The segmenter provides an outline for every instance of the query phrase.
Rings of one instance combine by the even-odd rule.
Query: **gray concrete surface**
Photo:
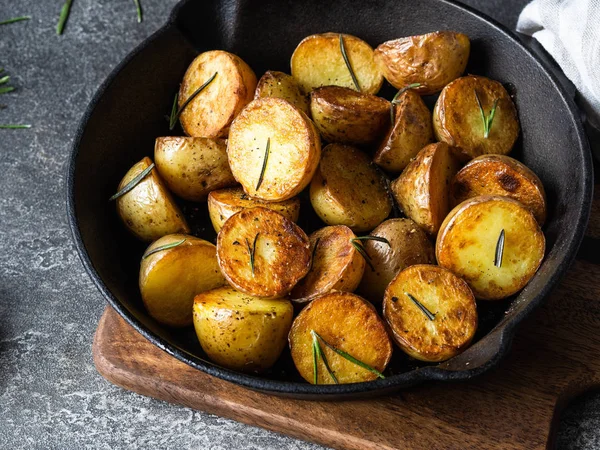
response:
[[[33,16],[31,21],[0,27],[0,63],[18,91],[0,97],[0,123],[31,123],[31,130],[0,130],[0,448],[15,449],[117,448],[290,449],[316,449],[320,447],[209,415],[146,398],[112,386],[96,373],[91,358],[92,336],[105,303],[85,273],[72,244],[65,217],[64,187],[66,162],[77,125],[88,102],[103,79],[127,53],[162,24],[176,0],[142,0],[145,22],[137,24],[133,0],[76,0],[64,35],[58,38],[54,31],[62,0],[0,0],[0,19],[26,14]],[[600,443],[600,395],[595,394],[584,397],[567,410],[560,425],[559,448],[594,448]],[[523,1],[469,1],[513,26]]]

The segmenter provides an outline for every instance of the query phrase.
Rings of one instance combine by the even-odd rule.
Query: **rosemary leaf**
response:
[[[312,349],[313,363],[313,384],[317,385],[318,383],[318,360],[317,355],[318,351],[317,349],[318,343],[315,336],[313,335]]]
[[[405,295],[408,296],[411,301],[426,315],[429,320],[433,321],[435,318],[435,314],[430,311],[419,301],[412,295],[409,293],[405,292]]]
[[[313,330],[311,330],[311,334],[313,338],[313,344],[315,347],[317,357],[320,357],[323,362],[328,373],[336,385],[340,383],[330,367],[327,359],[325,355],[320,346],[319,339],[323,340],[326,345],[329,345]]]
[[[27,129],[31,128],[31,125],[27,124],[0,124],[0,129]]]
[[[365,248],[358,242],[353,239],[352,238],[351,243],[356,250],[362,255],[365,260],[365,261],[374,272],[375,270],[370,257],[366,252]]]
[[[258,191],[263,181],[268,159],[269,158],[270,148],[270,136],[267,141],[261,172],[255,190]]]
[[[0,85],[5,84],[10,80],[10,76],[5,76],[0,78]]]
[[[172,114],[169,130],[173,130],[177,121],[179,117],[183,111],[192,100],[199,94],[214,80],[218,73],[219,72],[215,72],[210,78],[195,91],[188,97],[177,111],[174,118]]]
[[[0,94],[3,94],[11,92],[15,90],[15,88],[11,86],[8,86],[0,88]]]
[[[138,23],[141,23],[143,19],[142,12],[141,3],[140,5],[140,0],[134,0],[134,1],[136,8],[137,13]]]
[[[174,127],[177,120],[177,105],[179,94],[179,92],[176,92],[173,103],[170,116],[165,116],[166,119],[169,123],[170,129],[171,131]]]
[[[392,246],[391,245],[387,239],[382,237],[375,236],[369,235],[365,235],[367,236],[361,236],[353,238],[354,241],[359,240],[357,241],[366,240],[371,240],[384,243],[388,245],[388,246]]]
[[[109,201],[115,200],[129,192],[135,188],[152,170],[156,164],[152,163],[135,177],[125,186],[110,198]]]
[[[505,238],[505,231],[503,228],[501,231],[497,242],[495,256],[494,265],[499,268],[502,266],[503,254],[504,250]]]
[[[309,270],[310,271],[312,270],[317,249],[318,246],[321,238],[319,236],[315,242],[311,257],[311,264]]]
[[[58,25],[57,23],[56,31],[57,35],[62,35],[64,28],[69,16],[71,7],[73,0],[67,0],[61,9]]]
[[[480,112],[483,124],[484,130],[484,138],[487,139],[489,135],[495,114],[498,102],[498,98],[494,100],[489,116],[486,116],[483,106],[479,97],[476,90],[475,92],[474,90],[476,99]]]
[[[357,78],[352,67],[348,57],[346,51],[343,35],[340,33],[339,35],[340,49],[342,56],[347,67],[353,82],[358,92],[361,92],[360,86]]]
[[[399,90],[398,91],[394,96],[391,102],[390,116],[392,125],[394,124],[395,118],[395,110],[394,106],[399,103],[398,98],[405,92],[410,89],[412,89],[421,86],[421,84],[419,83],[413,83],[406,86]]]
[[[498,102],[498,98],[496,99],[495,99],[491,110],[487,120],[487,133],[483,137],[488,138],[492,125],[496,110]]]
[[[155,248],[143,255],[142,259],[145,259],[154,254],[162,251],[176,247],[182,244],[186,241],[186,239],[182,239],[182,240],[168,244],[163,245]]]
[[[255,261],[255,257],[256,245],[260,233],[257,233],[254,239],[252,247],[251,247],[249,242],[247,238],[245,239],[246,241],[247,246],[249,255],[251,271],[253,276],[254,276]]]
[[[31,19],[31,16],[21,16],[19,17],[11,18],[0,22],[0,25],[5,25],[22,21],[29,20]]]

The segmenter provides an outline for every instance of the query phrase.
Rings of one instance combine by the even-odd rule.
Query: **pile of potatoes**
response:
[[[238,56],[219,50],[202,53],[189,66],[178,93],[179,121],[186,136],[158,137],[153,161],[147,157],[133,166],[122,179],[116,204],[120,218],[134,236],[151,243],[141,260],[139,282],[142,299],[151,317],[170,327],[194,326],[202,348],[213,362],[234,370],[256,373],[272,368],[287,344],[300,375],[311,383],[353,383],[382,378],[395,344],[405,353],[421,361],[440,362],[457,355],[470,345],[478,324],[476,300],[500,300],[519,292],[537,272],[545,253],[545,239],[541,227],[546,219],[546,199],[541,181],[530,169],[508,156],[520,132],[515,104],[501,83],[481,76],[464,75],[471,44],[465,34],[447,31],[391,40],[375,48],[352,35],[328,33],[305,37],[291,56],[291,75],[268,70],[258,81],[252,69]],[[216,245],[193,235],[173,195],[189,201],[205,202],[217,236]],[[323,226],[308,236],[296,223],[301,215],[299,194],[305,190]],[[399,90],[393,101],[377,96],[385,80]],[[420,96],[439,94],[432,114]],[[189,97],[212,76],[213,80],[194,97]]]

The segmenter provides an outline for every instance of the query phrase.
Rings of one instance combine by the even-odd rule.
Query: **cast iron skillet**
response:
[[[507,352],[517,324],[533,310],[560,280],[574,257],[584,233],[589,214],[593,182],[591,156],[570,88],[564,89],[557,73],[538,51],[535,55],[507,29],[469,8],[446,0],[420,0],[417,7],[412,0],[307,1],[269,0],[184,0],[175,8],[168,23],[136,49],[112,72],[95,96],[85,114],[76,136],[68,174],[68,215],[74,239],[85,268],[111,305],[136,329],[158,347],[186,363],[211,375],[254,389],[282,395],[313,399],[336,399],[386,393],[429,380],[466,380],[494,367]],[[489,76],[504,83],[514,96],[523,130],[513,154],[540,175],[548,194],[549,219],[545,229],[548,254],[539,272],[515,299],[479,305],[480,325],[475,344],[462,354],[440,365],[417,364],[395,351],[395,362],[385,379],[359,384],[314,386],[300,380],[287,353],[270,373],[259,376],[247,375],[224,369],[206,360],[192,329],[178,331],[159,325],[143,309],[137,285],[139,260],[145,247],[129,236],[117,217],[114,204],[107,202],[127,169],[145,155],[152,156],[155,137],[170,134],[164,117],[170,110],[172,99],[187,67],[198,52],[223,48],[244,58],[260,77],[266,69],[289,71],[289,59],[296,45],[307,35],[329,31],[349,33],[361,37],[374,46],[388,39],[446,29],[464,32],[471,37],[472,51],[467,72]],[[205,205],[183,205],[198,236],[215,241]],[[300,224],[310,230],[320,225],[312,220]]]

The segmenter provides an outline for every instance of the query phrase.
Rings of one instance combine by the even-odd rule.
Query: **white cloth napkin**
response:
[[[535,38],[556,61],[578,90],[579,94],[579,103],[586,113],[588,122],[600,130],[600,0],[534,0],[525,7],[520,16],[517,25],[517,31]]]

